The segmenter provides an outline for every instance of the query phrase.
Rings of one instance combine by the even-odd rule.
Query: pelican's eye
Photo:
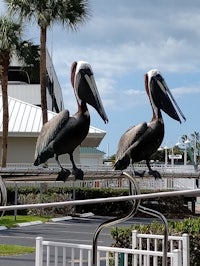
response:
[[[83,69],[81,69],[80,72],[81,76],[85,76],[86,75],[90,76],[94,74],[92,73],[91,69],[87,68]]]

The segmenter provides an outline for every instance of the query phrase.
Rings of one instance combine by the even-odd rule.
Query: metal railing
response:
[[[163,235],[143,234],[139,233],[137,230],[133,230],[132,233],[132,248],[135,249],[144,249],[144,247],[148,250],[150,249],[157,252],[158,251],[162,251],[163,249],[163,243],[164,237]],[[173,252],[174,249],[177,249],[181,251],[181,256],[182,264],[180,265],[189,266],[190,264],[190,256],[189,239],[189,235],[187,234],[182,234],[182,236],[168,236],[168,252]],[[159,265],[158,264],[158,257],[153,257],[153,262],[155,266]],[[141,256],[139,256],[138,259],[140,263],[140,265],[143,265],[143,260],[145,259]],[[148,257],[147,255],[146,260],[149,266],[150,264],[150,260],[152,260],[152,259],[149,255]],[[172,266],[172,261],[170,261],[170,262]]]
[[[36,243],[35,266],[48,266],[52,265],[57,266],[65,265],[74,266],[81,266],[86,265],[90,266],[92,262],[92,245],[77,244],[71,243],[64,243],[60,242],[46,241],[41,237],[36,237]],[[112,265],[116,266],[121,265],[126,266],[130,265],[139,266],[146,266],[150,265],[147,258],[151,258],[153,261],[157,261],[158,258],[162,258],[164,252],[157,251],[137,249],[119,248],[113,247],[97,246],[97,266],[103,265],[108,266]],[[186,266],[182,262],[181,254],[181,250],[175,249],[171,252],[167,252],[167,258],[169,258],[171,262],[170,266]],[[138,258],[142,258],[143,263],[141,265],[141,260]],[[130,261],[134,262],[134,264],[130,264]],[[159,264],[153,264],[153,266],[157,266]]]
[[[152,163],[151,165],[153,170],[154,169],[159,171],[162,173],[187,173],[191,174],[196,172],[194,169],[193,165],[180,165],[182,164],[174,165],[168,164],[168,165],[156,163]],[[44,168],[42,166],[36,167],[32,165],[34,164],[28,163],[7,163],[7,167],[4,169],[11,170],[16,170],[16,171],[20,169],[22,170],[33,171],[33,170],[37,171],[41,170],[41,171],[45,169],[47,171],[49,168],[49,172],[55,170],[56,172],[59,168],[57,164],[55,163],[48,163],[48,168]],[[77,168],[78,167],[82,168],[83,171],[112,171],[113,173],[113,167],[114,166],[105,164],[99,165],[93,165],[77,164]],[[134,164],[134,169],[147,170],[147,167],[145,163],[138,163]],[[71,164],[63,164],[63,167],[71,169]],[[127,168],[127,171],[131,170],[131,166]],[[0,168],[0,172],[5,170],[3,169],[5,168]]]

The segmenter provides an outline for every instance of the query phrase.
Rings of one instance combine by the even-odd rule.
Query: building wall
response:
[[[57,77],[51,58],[47,50],[46,60],[46,64],[47,68],[46,69],[47,73],[46,77],[47,81],[47,106],[48,110],[56,112],[58,112],[64,109],[64,103],[62,94],[62,90]],[[34,105],[41,106],[40,85],[41,84],[31,84],[31,79],[29,79],[29,82],[22,82],[19,77],[19,80],[17,75],[16,74],[17,80],[13,81],[8,81],[8,94],[9,96]],[[11,63],[12,71],[10,67],[10,69],[11,73],[16,66],[16,72],[14,73],[19,73],[20,76],[21,71],[19,67],[22,66],[22,62],[21,62],[14,56],[12,59]],[[39,75],[38,77],[38,82],[39,80]],[[56,101],[56,106],[55,104]]]
[[[40,85],[38,84],[9,84],[8,87],[8,95],[13,98],[15,98],[28,103],[35,105],[40,105],[37,103],[41,102],[40,89]]]
[[[87,154],[81,153],[80,156],[80,161],[81,165],[102,165],[103,163],[103,156],[100,154]]]
[[[9,137],[8,140],[8,146],[7,163],[18,164],[33,164],[34,160],[34,156],[36,143],[37,138],[35,137]],[[69,156],[67,155],[60,155],[59,158],[60,162],[66,164],[70,164]],[[76,164],[80,164],[80,160],[79,147],[74,151],[74,159],[76,163]],[[56,164],[56,162],[54,158],[52,158],[48,160],[49,165],[50,164]],[[0,146],[2,142],[2,139],[0,136]]]

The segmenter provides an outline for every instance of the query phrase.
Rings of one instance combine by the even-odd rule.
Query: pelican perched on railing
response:
[[[132,127],[125,132],[121,137],[118,145],[118,149],[116,155],[116,159],[114,167],[115,170],[122,170],[127,168],[131,162],[132,166],[134,162],[138,162],[142,160],[146,160],[146,163],[149,170],[149,174],[154,176],[156,178],[161,178],[159,172],[152,170],[150,166],[150,157],[160,146],[163,140],[164,136],[164,124],[162,116],[161,111],[162,110],[172,118],[180,122],[181,122],[178,112],[185,121],[186,119],[178,106],[171,93],[164,79],[161,74],[157,69],[153,69],[148,72],[145,76],[145,86],[147,94],[148,95],[153,112],[153,116],[150,122],[148,123],[145,122],[138,125]],[[144,172],[140,175],[144,176]],[[135,175],[140,174],[135,172]]]
[[[61,171],[58,176],[57,180],[61,180],[65,181],[71,173],[68,169],[64,169],[61,165],[57,157],[62,154],[69,154],[72,165],[72,173],[75,177],[75,179],[83,179],[84,174],[82,170],[76,167],[73,157],[73,153],[76,147],[79,146],[86,137],[88,133],[90,124],[90,115],[87,107],[87,103],[95,108],[106,124],[108,119],[103,107],[96,85],[92,69],[88,63],[83,61],[79,61],[72,64],[71,73],[71,81],[77,101],[78,107],[78,111],[71,117],[68,110],[62,111],[57,115],[45,124],[43,126],[37,141],[35,153],[35,160],[34,165],[37,166],[46,162],[50,158],[54,157],[61,168]]]

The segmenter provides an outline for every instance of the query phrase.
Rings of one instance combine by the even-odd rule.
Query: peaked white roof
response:
[[[36,106],[19,100],[11,97],[8,97],[9,115],[9,135],[32,135],[36,135],[37,136],[40,131],[42,127],[42,112],[41,107]],[[3,110],[2,101],[2,95],[0,92],[0,134],[2,131]],[[99,134],[103,137],[104,136],[106,132],[101,130],[94,127],[90,127],[89,133],[92,133]],[[48,120],[49,120],[54,117],[58,113],[51,112],[53,111],[48,111]]]

